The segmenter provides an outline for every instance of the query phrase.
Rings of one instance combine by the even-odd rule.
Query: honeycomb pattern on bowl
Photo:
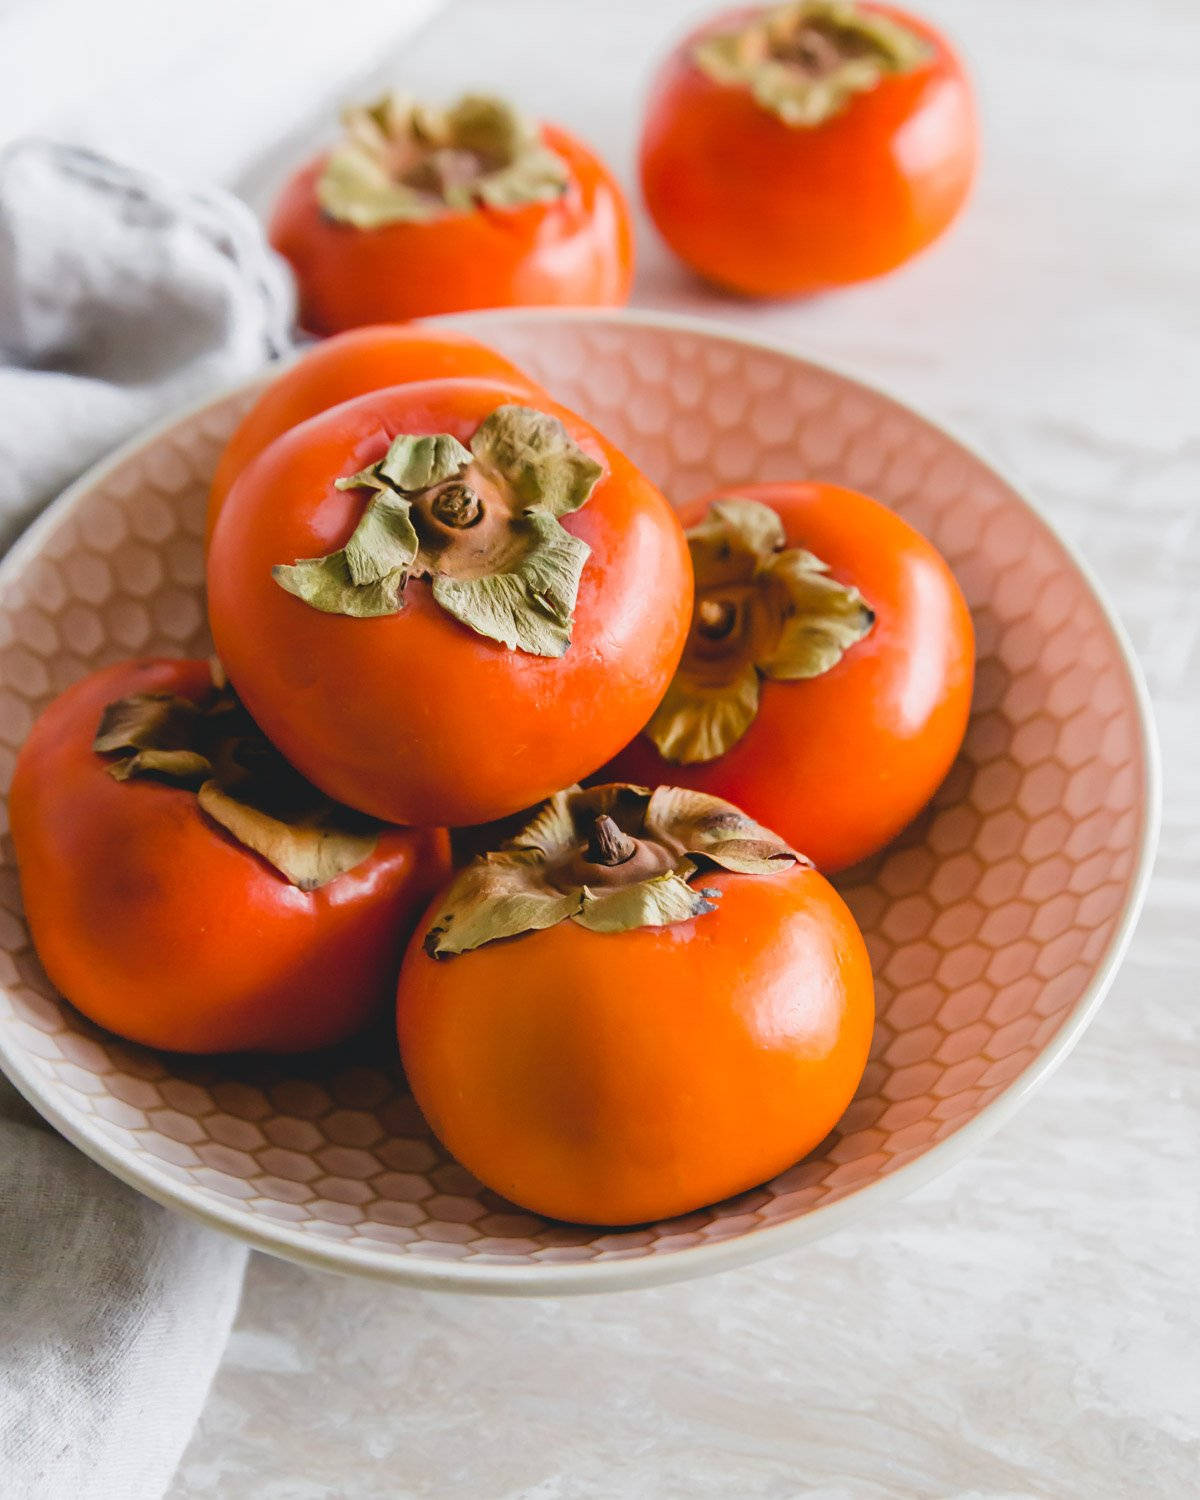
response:
[[[929,535],[950,561],[973,609],[980,656],[972,721],[962,754],[927,812],[887,850],[839,881],[866,935],[877,975],[879,1020],[870,1063],[858,1094],[835,1132],[812,1155],[761,1188],[682,1218],[618,1232],[555,1224],[520,1211],[480,1186],[432,1139],[403,1085],[387,1028],[335,1053],[303,1059],[181,1059],[154,1054],[102,1034],[53,992],[27,940],[4,805],[0,854],[0,1055],[8,1072],[48,1096],[76,1139],[101,1145],[126,1176],[162,1196],[263,1228],[279,1252],[322,1257],[321,1245],[342,1242],[330,1261],[351,1270],[360,1251],[385,1252],[399,1278],[417,1259],[433,1267],[453,1261],[514,1267],[666,1257],[797,1219],[898,1171],[976,1118],[1028,1071],[1084,998],[1128,905],[1145,834],[1147,757],[1134,686],[1117,641],[1086,580],[1049,530],[992,470],[925,421],[871,390],[798,359],[718,336],[609,318],[528,318],[519,313],[488,317],[475,329],[593,421],[681,503],[719,482],[812,476],[873,492]],[[90,669],[133,654],[203,654],[202,540],[206,481],[224,439],[250,398],[245,392],[185,418],[79,489],[0,570],[0,784],[7,790],[16,750],[49,698]]]

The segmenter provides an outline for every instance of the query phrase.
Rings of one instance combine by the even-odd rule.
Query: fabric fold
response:
[[[27,139],[0,151],[0,548],[77,473],[146,424],[254,373],[289,345],[294,304],[290,275],[243,204],[224,192],[185,189],[81,148]],[[199,1415],[236,1311],[247,1253],[243,1245],[153,1204],[106,1173],[56,1135],[0,1079],[0,1493],[8,1500],[155,1500],[165,1491]]]

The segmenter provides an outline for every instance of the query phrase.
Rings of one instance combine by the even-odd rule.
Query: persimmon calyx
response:
[[[203,813],[241,844],[271,864],[289,883],[305,891],[316,890],[362,863],[377,848],[379,823],[329,800],[295,771],[264,738],[232,691],[214,671],[214,690],[202,705],[172,694],[137,694],[111,703],[103,710],[92,749],[103,756],[117,755],[108,763],[109,774],[119,781],[148,778],[193,790]]]
[[[480,205],[499,210],[559,198],[569,186],[569,171],[564,161],[543,142],[538,126],[501,99],[468,94],[446,109],[429,107],[401,94],[391,94],[371,105],[351,108],[343,115],[344,139],[328,156],[315,190],[321,209],[331,218],[366,231],[399,222],[426,222],[450,213],[470,212]]]
[[[801,548],[787,548],[782,522],[771,507],[748,499],[733,498],[713,503],[704,520],[687,533],[697,590],[692,625],[677,673],[645,731],[663,757],[677,765],[711,761],[732,748],[746,734],[758,712],[761,678],[790,681],[823,675],[872,629],[876,616],[857,589],[835,581],[823,561]]]
[[[491,413],[474,433],[468,449],[450,434],[396,436],[382,460],[336,483],[340,489],[360,488],[371,492],[365,510],[346,546],[328,555],[276,566],[272,574],[281,587],[322,612],[365,618],[399,613],[409,578],[426,579],[439,606],[477,634],[536,656],[560,657],[569,647],[580,578],[591,549],[561,526],[559,518],[584,506],[603,472],[602,465],[582,450],[557,418],[533,408],[505,404]]]
[[[611,933],[688,921],[714,911],[716,892],[692,885],[689,880],[705,866],[752,875],[764,875],[809,862],[727,801],[686,789],[615,784],[581,790],[576,786],[552,797],[518,836],[498,850],[480,856],[459,873],[444,897],[423,942],[431,958],[450,958],[497,940],[547,928],[568,920],[596,932]]]
[[[855,95],[872,92],[886,76],[911,72],[927,60],[931,50],[923,37],[891,17],[848,0],[798,0],[758,14],[736,30],[712,35],[696,43],[691,54],[696,65],[718,84],[748,88],[758,105],[792,128],[820,126],[847,108]]]

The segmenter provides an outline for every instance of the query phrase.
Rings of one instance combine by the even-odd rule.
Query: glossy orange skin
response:
[[[247,463],[280,435],[314,415],[361,394],[413,381],[472,376],[503,379],[540,394],[540,388],[500,354],[465,336],[400,325],[382,325],[355,329],[315,344],[273,380],[239,424],[221,455],[211,486],[206,535],[210,537],[231,485]]]
[[[570,922],[438,962],[422,952],[419,927],[402,968],[398,992],[398,1037],[409,1084],[431,1127],[449,1151],[489,1187],[534,1212],[569,1221],[618,1225],[682,1214],[757,1185],[817,1147],[843,1114],[863,1074],[873,1027],[873,982],[863,939],[838,894],[816,871],[799,867],[764,877],[705,872],[695,879],[721,891],[714,913],[664,928],[598,935]]]
[[[887,76],[871,92],[855,95],[843,111],[817,127],[791,127],[756,103],[748,88],[718,84],[699,69],[690,56],[697,39],[734,28],[764,8],[730,11],[699,28],[669,56],[653,83],[641,141],[640,170],[645,202],[660,233],[678,255],[708,281],[745,295],[772,298],[809,294],[878,276],[898,266],[937,239],[961,210],[976,171],[978,134],[970,85],[960,61],[931,25],[893,7],[863,4],[861,9],[889,15],[926,39],[932,51],[930,59],[909,74]]]
[[[325,554],[345,544],[365,506],[361,491],[336,491],[333,481],[379,459],[395,434],[449,432],[465,442],[496,406],[530,398],[497,383],[463,380],[410,385],[347,402],[277,439],[237,480],[213,537],[208,566],[210,621],[219,655],[248,708],[281,751],[316,784],[339,800],[396,823],[456,826],[488,821],[531,805],[594,770],[645,723],[672,676],[686,638],[692,603],[691,564],[682,530],[666,501],[632,464],[581,419],[544,398],[535,404],[560,418],[578,442],[607,466],[587,503],[562,523],[592,548],[581,579],[571,646],[560,659],[508,650],[457,622],[436,604],[425,581],[411,580],[399,614],[366,620],[320,613],[284,591],[271,577],[272,565]]]
[[[26,915],[39,957],[52,982],[90,1019],[121,1036],[156,1048],[193,1053],[252,1051],[297,1052],[337,1042],[361,1027],[391,995],[403,946],[417,914],[449,872],[448,838],[443,830],[386,830],[369,860],[317,891],[302,892],[204,816],[191,792],[150,780],[115,781],[90,746],[104,706],[122,695],[162,691],[201,700],[211,686],[206,662],[145,659],[112,666],[83,679],[51,704],[37,721],[18,758],[9,805]]]
[[[599,779],[685,785],[725,798],[774,829],[827,873],[852,865],[889,842],[926,804],[948,771],[962,743],[970,707],[974,669],[974,636],[969,610],[945,561],[930,543],[892,511],[866,496],[827,483],[744,485],[703,498],[680,512],[685,528],[700,522],[712,502],[733,493],[771,505],[783,519],[788,545],[805,547],[827,563],[836,579],[857,586],[877,616],[871,632],[822,677],[792,682],[762,681],[759,713],[745,736],[720,759],[692,766],[677,766],[664,760],[646,737],[640,735]]]
[[[329,218],[320,208],[315,192],[326,158],[312,161],[287,182],[268,224],[271,244],[291,262],[299,286],[301,322],[310,332],[327,334],[362,325],[495,306],[536,305],[623,305],[628,299],[633,273],[634,245],[630,212],[615,178],[595,154],[560,128],[545,125],[543,139],[567,164],[571,183],[558,199],[503,209],[479,207],[468,213],[451,213],[427,222],[401,222],[367,230]]]

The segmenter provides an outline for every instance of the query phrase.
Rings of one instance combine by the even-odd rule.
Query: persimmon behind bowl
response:
[[[1103,997],[1131,932],[1148,873],[1158,813],[1157,764],[1143,686],[1123,635],[1080,564],[1025,499],[986,462],[932,423],[875,390],[775,346],[740,338],[711,324],[624,312],[519,309],[443,320],[497,348],[603,431],[680,504],[719,485],[810,476],[867,491],[895,508],[936,543],[951,564],[973,610],[979,654],[973,715],[963,752],[928,810],[885,851],[836,880],[864,931],[875,968],[879,1017],[871,1059],[858,1094],[838,1127],[813,1154],[758,1189],[684,1217],[619,1231],[558,1224],[519,1211],[483,1188],[444,1153],[422,1122],[394,1060],[388,1026],[338,1051],[300,1059],[181,1059],[120,1042],[89,1024],[49,986],[28,940],[8,835],[0,846],[0,1064],[29,1100],[69,1139],[137,1188],[271,1252],[313,1265],[441,1290],[544,1294],[646,1285],[738,1264],[819,1236],[926,1181],[991,1133],[1070,1050]],[[201,656],[207,649],[202,592],[206,487],[223,443],[257,391],[257,383],[180,417],[91,471],[52,506],[0,565],[0,777],[6,795],[15,752],[42,706],[85,671],[134,654]]]

